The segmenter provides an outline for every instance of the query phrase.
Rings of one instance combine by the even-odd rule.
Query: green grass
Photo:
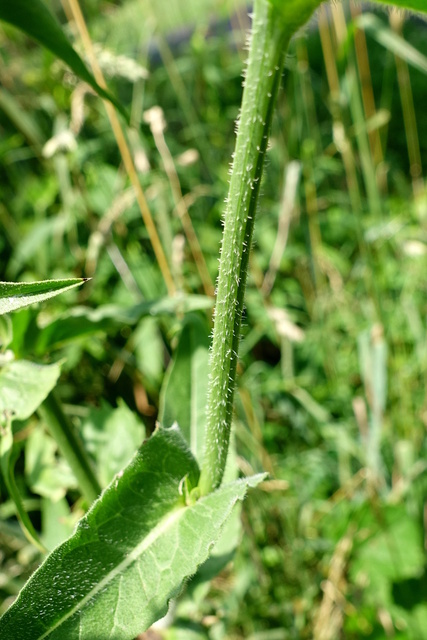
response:
[[[315,23],[292,44],[275,119],[255,234],[244,321],[235,412],[236,445],[241,473],[269,470],[271,482],[250,494],[243,511],[243,537],[234,561],[210,584],[193,584],[176,605],[175,621],[166,638],[188,637],[190,623],[197,638],[266,640],[274,638],[382,638],[391,633],[403,640],[423,640],[427,626],[424,502],[426,493],[426,306],[427,198],[424,182],[411,181],[408,145],[418,144],[422,167],[427,165],[424,104],[425,74],[409,67],[409,79],[414,98],[415,139],[407,140],[394,55],[367,35],[372,90],[376,105],[391,115],[379,129],[383,161],[372,154],[358,77],[360,70],[349,27],[340,46],[331,38],[339,92],[332,92]],[[46,159],[40,150],[51,135],[69,126],[75,81],[48,55],[7,29],[1,32],[0,163],[1,280],[38,280],[71,276],[93,276],[91,283],[39,309],[27,309],[12,315],[14,352],[20,357],[48,363],[66,359],[57,391],[68,416],[101,466],[108,457],[87,424],[108,407],[137,414],[151,432],[158,412],[160,387],[183,321],[180,311],[127,320],[119,313],[99,322],[92,334],[68,341],[62,336],[48,339],[42,328],[76,303],[96,308],[113,303],[123,310],[167,293],[134,199],[126,195],[127,181],[101,101],[88,95],[75,148]],[[87,4],[94,40],[149,67],[150,77],[133,85],[121,76],[109,81],[141,127],[129,142],[140,160],[145,156],[151,168],[139,175],[178,286],[187,294],[203,294],[199,274],[186,242],[179,251],[182,226],[176,213],[170,181],[142,112],[160,104],[167,124],[165,139],[176,164],[180,184],[211,275],[215,278],[234,127],[241,97],[242,51],[232,48],[240,33],[203,37],[210,6],[216,11],[219,3],[170,3],[167,12],[156,2],[109,5]],[[44,541],[60,520],[64,538],[85,508],[73,476],[38,416],[17,424],[21,453],[15,467],[19,489],[34,525]],[[0,479],[0,610],[5,610],[39,560],[37,552],[23,537],[5,486]],[[176,56],[150,65],[146,33],[166,33],[177,23],[199,25]],[[300,177],[292,212],[280,208],[287,160],[300,162]],[[283,250],[271,292],[262,287],[280,228]],[[425,55],[425,24],[409,21],[402,32]],[[191,148],[198,152],[194,164],[180,164],[179,157]],[[156,22],[145,19],[145,8],[156,15]],[[282,239],[287,214],[290,235]],[[304,332],[298,342],[293,324]],[[211,311],[198,311],[209,321]],[[387,15],[379,15],[388,30]]]

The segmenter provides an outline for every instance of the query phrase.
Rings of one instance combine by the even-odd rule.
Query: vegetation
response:
[[[158,635],[167,638],[380,638],[423,639],[427,627],[425,534],[426,458],[425,236],[427,198],[422,170],[427,160],[422,95],[427,65],[425,22],[399,13],[369,12],[348,4],[322,5],[305,32],[295,33],[321,3],[316,0],[256,0],[243,99],[240,84],[245,7],[210,21],[207,3],[152,3],[126,2],[119,6],[88,2],[84,19],[77,0],[51,5],[65,32],[41,2],[20,0],[13,6],[0,0],[2,59],[0,101],[2,220],[0,306],[1,505],[0,633],[9,639],[41,638],[132,639],[170,610]],[[233,121],[241,114],[226,206],[211,357],[209,347],[223,201],[227,191],[227,168],[233,145]],[[195,24],[184,40],[175,44],[169,29],[178,22]],[[399,5],[425,12],[423,1],[408,0]],[[37,47],[11,24],[48,48]],[[63,34],[75,41],[78,56]],[[265,155],[269,166],[261,182]],[[250,487],[241,517],[240,504]]]

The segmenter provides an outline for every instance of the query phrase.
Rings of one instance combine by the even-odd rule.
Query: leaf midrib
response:
[[[173,511],[159,521],[159,522],[137,546],[122,561],[87,593],[76,605],[65,614],[52,626],[45,632],[41,635],[35,640],[43,640],[51,634],[88,603],[95,596],[104,589],[117,577],[121,574],[135,561],[152,545],[177,521],[184,515],[187,507],[181,506]]]

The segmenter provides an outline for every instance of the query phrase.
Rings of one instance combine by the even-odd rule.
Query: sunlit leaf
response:
[[[409,9],[415,11],[427,13],[427,6],[425,0],[373,0],[380,4],[385,4],[389,6],[393,6],[405,9]]]
[[[205,310],[214,306],[211,298],[200,295],[177,294],[176,296],[161,298],[140,303],[131,307],[127,307],[111,304],[102,305],[95,309],[79,306],[71,308],[57,316],[43,326],[34,346],[37,353],[44,353],[48,350],[61,346],[77,338],[84,338],[98,332],[109,331],[116,329],[124,324],[135,324],[145,316],[153,316],[174,315],[178,313],[187,313],[197,310]]]
[[[78,488],[77,480],[63,456],[58,456],[58,447],[56,441],[42,428],[42,424],[37,427],[32,430],[25,443],[25,473],[27,482],[32,492],[44,497],[55,503],[64,498],[67,492],[71,488],[75,489]]]
[[[82,284],[88,280],[84,278],[51,280],[27,283],[5,282],[0,282],[0,315],[25,307],[31,304],[41,302]]]
[[[15,419],[24,420],[31,416],[55,386],[60,374],[60,364],[40,365],[24,360],[17,360],[9,363],[0,368],[0,413],[8,413]]]
[[[123,469],[141,444],[145,435],[145,428],[141,421],[127,406],[124,402],[119,400],[118,407],[114,408],[104,401],[101,401],[101,406],[91,410],[88,416],[84,419],[81,429],[81,433],[88,453],[92,455],[96,462],[96,466],[101,485],[105,486],[113,479],[114,475]]]
[[[186,507],[184,490],[197,484],[199,473],[197,465],[177,428],[158,430],[141,448],[127,468],[110,485],[80,522],[73,536],[54,551],[28,582],[15,602],[0,620],[0,636],[13,640],[77,640],[84,637],[93,640],[131,640],[166,613],[168,600],[179,592],[184,579],[195,573],[199,565],[206,560],[236,502],[244,497],[248,487],[257,485],[262,476],[235,482]]]

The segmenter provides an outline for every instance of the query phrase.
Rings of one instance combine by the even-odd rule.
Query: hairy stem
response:
[[[289,40],[289,33],[277,16],[276,12],[267,0],[256,0],[245,85],[226,210],[218,283],[214,333],[210,364],[210,377],[208,397],[208,411],[204,460],[199,487],[203,496],[220,484],[226,463],[229,441],[240,329],[247,269],[255,212],[272,114],[283,67],[285,51]]]
[[[213,342],[211,356],[204,458],[199,485],[200,495],[205,495],[221,484],[225,467],[229,444],[240,330],[252,233],[269,132],[287,47],[293,34],[310,16],[322,0],[255,0],[253,21],[245,85],[226,209],[219,273]]]

